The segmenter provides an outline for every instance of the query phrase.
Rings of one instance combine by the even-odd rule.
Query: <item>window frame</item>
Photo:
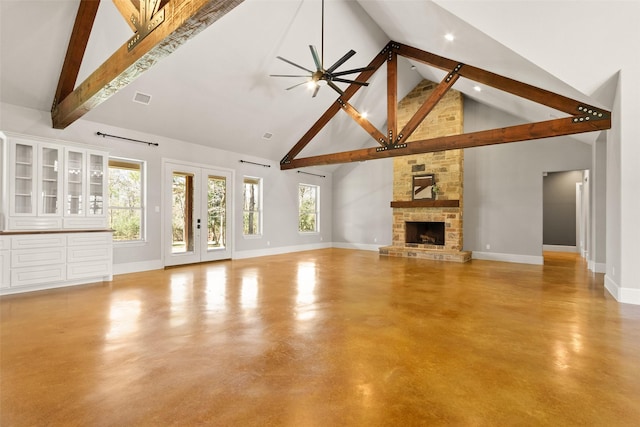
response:
[[[315,184],[298,183],[298,233],[307,235],[311,234],[320,234],[320,186]],[[315,209],[312,211],[302,211],[302,201],[300,195],[300,190],[302,186],[314,189],[314,201]],[[303,214],[306,215],[310,213],[313,213],[315,216],[315,226],[314,230],[301,230],[301,218]]]
[[[111,215],[112,209],[121,210],[136,211],[140,211],[140,230],[138,239],[124,240],[116,240],[114,234],[113,245],[133,245],[142,243],[146,243],[147,239],[146,235],[147,231],[147,205],[146,201],[147,191],[146,184],[147,162],[143,160],[134,159],[116,156],[109,156],[107,166],[109,173],[108,185],[109,197],[108,215],[109,225],[111,228]],[[111,168],[126,169],[125,167],[112,166],[112,162],[118,162],[122,164],[137,165],[140,173],[140,207],[131,207],[113,206],[111,202]]]
[[[245,175],[243,178],[243,193],[242,199],[243,203],[242,214],[242,232],[243,238],[251,239],[262,238],[264,232],[263,227],[264,222],[263,219],[263,178],[259,177]],[[245,209],[245,192],[247,184],[256,185],[257,191],[258,193],[256,199],[257,209],[251,210]],[[245,231],[245,215],[252,213],[252,212],[258,216],[257,227],[257,233],[247,234]]]

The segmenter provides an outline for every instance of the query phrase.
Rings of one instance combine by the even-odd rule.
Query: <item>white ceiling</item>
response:
[[[329,87],[322,87],[316,99],[302,86],[288,91],[284,89],[302,80],[272,77],[268,74],[298,74],[298,69],[275,58],[279,55],[308,68],[314,68],[308,45],[321,46],[321,0],[247,0],[83,118],[96,123],[96,131],[103,124],[205,145],[279,161],[338,96]],[[352,48],[358,53],[338,70],[366,66],[391,39],[568,96],[610,110],[615,87],[608,84],[620,67],[620,57],[633,41],[620,38],[612,49],[609,39],[587,34],[576,38],[586,26],[598,25],[598,35],[622,32],[616,20],[627,18],[614,6],[625,2],[594,1],[576,12],[582,1],[523,1],[325,0],[325,62],[330,65]],[[50,110],[79,0],[0,0],[0,102],[44,111]],[[110,0],[102,0],[81,71],[80,82],[133,34]],[[339,114],[301,154],[325,153],[375,145],[374,141],[345,114]],[[480,101],[530,121],[549,119],[553,111],[485,87],[478,94],[471,83],[462,79],[453,87]],[[371,121],[384,133],[386,116],[386,74],[383,66],[372,78],[370,87],[364,88],[351,101],[359,110],[369,112]],[[414,71],[407,60],[400,61],[400,94],[406,93],[423,78],[439,81],[445,73],[419,64]],[[136,91],[152,96],[149,106],[133,102]],[[446,32],[456,35],[453,43],[443,39]],[[581,137],[585,142],[593,141],[597,135],[586,134]],[[274,135],[269,141],[262,138],[266,132]]]

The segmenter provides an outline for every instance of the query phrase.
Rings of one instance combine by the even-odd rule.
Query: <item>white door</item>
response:
[[[208,169],[185,165],[165,163],[165,218],[164,222],[165,244],[165,266],[211,261],[231,258],[231,238],[230,207],[232,182],[230,172],[224,170]]]

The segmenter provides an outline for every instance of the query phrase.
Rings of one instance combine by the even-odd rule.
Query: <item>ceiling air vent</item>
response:
[[[139,103],[146,105],[148,105],[149,104],[151,99],[151,95],[146,94],[138,92],[136,92],[133,101]]]
[[[273,134],[268,132],[265,132],[262,137],[263,139],[268,140],[272,138]]]

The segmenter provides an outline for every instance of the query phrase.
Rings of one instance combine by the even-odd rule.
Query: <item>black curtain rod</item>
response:
[[[324,178],[327,176],[323,175],[312,173],[307,172],[303,171],[297,171],[297,173],[305,174]]]
[[[271,167],[271,165],[258,163],[249,161],[241,160],[238,162],[243,163],[244,163],[256,165],[266,167]]]
[[[104,137],[108,137],[120,139],[129,141],[134,142],[146,144],[150,146],[159,146],[159,144],[157,143],[150,142],[133,139],[130,138],[113,135],[107,134],[100,132],[96,132],[96,135]]]

